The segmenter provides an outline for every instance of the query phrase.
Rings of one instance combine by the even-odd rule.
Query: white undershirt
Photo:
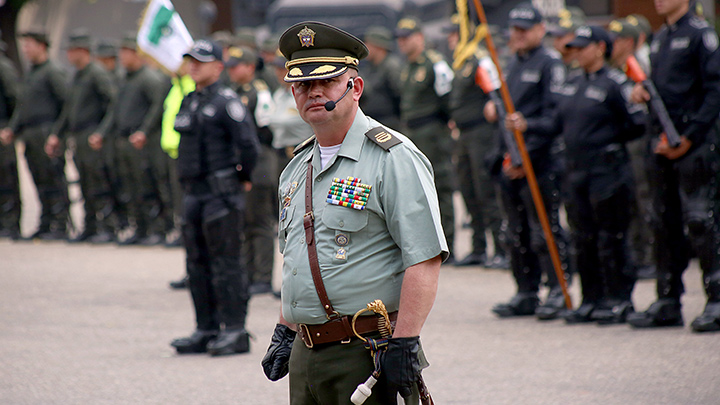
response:
[[[320,150],[321,160],[321,169],[324,169],[325,167],[330,161],[334,155],[338,152],[342,145],[342,144],[326,147],[319,146]]]

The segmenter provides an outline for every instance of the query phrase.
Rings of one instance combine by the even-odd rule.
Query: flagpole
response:
[[[557,247],[547,215],[545,206],[521,131],[516,129],[513,131],[515,140],[522,158],[522,164],[532,196],[538,217],[541,223],[549,252],[558,281],[561,287],[567,308],[572,310],[572,302],[569,293]],[[508,116],[516,112],[504,78],[491,34],[488,29],[485,37],[488,50],[497,69],[500,81],[500,91]],[[483,6],[479,0],[473,0],[481,24],[487,27],[487,21]]]

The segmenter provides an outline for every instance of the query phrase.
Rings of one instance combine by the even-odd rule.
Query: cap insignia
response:
[[[302,70],[298,68],[293,68],[293,69],[289,71],[288,75],[291,76],[301,76],[302,74]]]
[[[414,20],[406,18],[407,19],[401,19],[398,23],[397,27],[400,29],[405,29],[412,30],[416,28],[416,23]]]
[[[622,31],[622,25],[619,21],[615,20],[613,20],[608,26],[609,30],[613,32],[617,32],[618,33]]]
[[[297,34],[300,39],[300,40],[302,47],[310,47],[314,46],[314,38],[316,33],[312,30],[306,26],[301,30]]]

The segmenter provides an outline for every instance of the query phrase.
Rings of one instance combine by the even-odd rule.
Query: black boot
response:
[[[683,320],[681,310],[681,305],[678,299],[664,298],[654,302],[645,312],[636,312],[630,313],[627,317],[627,322],[632,326],[636,328],[671,327],[674,326],[683,326]]]
[[[562,316],[567,324],[572,324],[585,323],[592,322],[592,315],[598,306],[594,303],[590,302],[586,303],[584,302],[575,310],[569,311]]]
[[[118,245],[125,246],[135,245],[139,244],[140,241],[146,237],[146,232],[142,231],[138,231],[136,230],[133,234],[124,240],[119,242]]]
[[[544,303],[536,308],[535,314],[538,320],[552,320],[558,318],[561,312],[566,309],[564,296],[560,287],[554,287],[548,294],[548,296]]]
[[[217,331],[212,331],[196,330],[189,336],[176,339],[171,342],[171,346],[175,347],[178,354],[199,353],[205,353],[208,349],[208,343],[219,335]]]
[[[485,253],[477,253],[473,252],[468,255],[464,258],[458,261],[456,261],[454,265],[457,267],[474,266],[487,266],[487,261],[488,261],[487,257]]]
[[[207,345],[207,352],[212,356],[217,356],[244,353],[249,352],[250,348],[248,332],[244,329],[236,329],[232,330],[222,330],[219,335]]]
[[[506,270],[510,270],[510,263],[508,258],[502,253],[496,253],[492,258],[488,260],[487,267],[493,269]]]
[[[185,277],[179,280],[173,281],[170,282],[169,285],[171,289],[183,289],[188,288],[188,276],[185,276]]]
[[[96,232],[92,229],[88,227],[86,227],[83,231],[82,233],[71,239],[69,239],[69,243],[79,243],[88,241],[90,239],[96,235]]]
[[[597,322],[600,325],[604,325],[625,323],[628,315],[634,312],[634,308],[632,302],[629,300],[610,300],[594,311],[591,315],[592,320]]]
[[[703,332],[720,331],[720,301],[708,301],[704,310],[703,313],[694,320],[691,325],[692,330],[696,332]]]
[[[526,293],[519,293],[513,297],[509,302],[496,304],[492,309],[493,312],[500,317],[504,317],[523,316],[534,315],[539,304],[539,300],[536,293],[524,292]]]

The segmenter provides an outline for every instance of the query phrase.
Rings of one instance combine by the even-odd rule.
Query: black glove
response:
[[[389,397],[394,397],[398,391],[403,398],[409,397],[412,393],[413,387],[418,380],[422,369],[419,360],[419,337],[415,337],[393,338],[389,339],[387,348],[381,357],[381,374],[386,380]]]
[[[272,381],[278,381],[290,372],[288,365],[293,343],[297,332],[282,324],[277,324],[272,337],[270,345],[262,361],[263,370],[268,379]]]

